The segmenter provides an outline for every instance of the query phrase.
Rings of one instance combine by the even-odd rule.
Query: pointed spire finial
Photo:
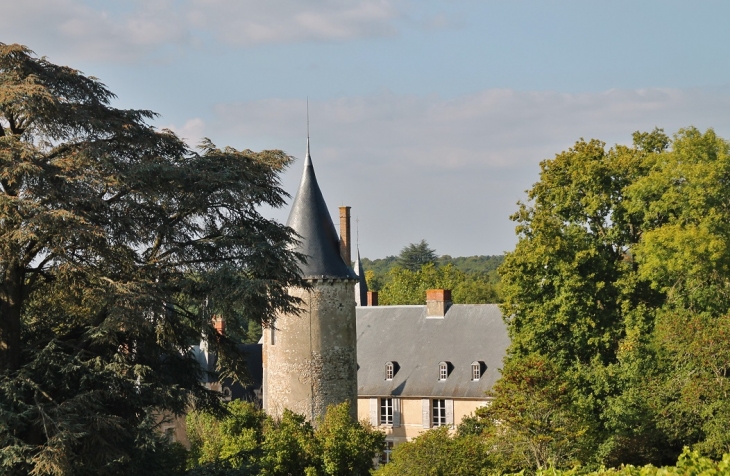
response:
[[[308,100],[308,96],[306,101],[307,123],[307,142],[306,151],[305,162],[304,166],[307,167],[307,166],[311,166],[310,143],[309,132],[309,121]]]
[[[299,264],[303,278],[310,279],[337,278],[356,279],[349,262],[345,263],[340,252],[340,240],[316,179],[316,175],[311,161],[308,130],[306,157],[299,189],[292,203],[292,208],[287,221],[287,226],[291,227],[300,238],[300,242],[291,248],[306,256],[307,260]],[[307,129],[309,129],[308,102],[307,97]]]

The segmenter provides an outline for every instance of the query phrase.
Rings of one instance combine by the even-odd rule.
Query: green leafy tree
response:
[[[397,265],[401,268],[415,272],[419,270],[423,266],[427,264],[432,264],[436,263],[438,257],[433,249],[431,249],[425,240],[422,240],[418,243],[412,243],[404,247],[399,254],[397,261]]]
[[[285,409],[280,420],[276,421],[271,419],[267,420],[264,430],[265,439],[262,446],[263,454],[261,463],[263,476],[284,476],[292,474],[313,475],[317,474],[316,469],[321,460],[321,455],[317,450],[314,427],[302,416]]]
[[[721,422],[728,421],[730,405],[728,370],[730,298],[727,285],[730,275],[730,212],[726,205],[730,200],[730,191],[726,185],[730,180],[730,145],[711,130],[704,133],[690,127],[677,133],[672,149],[654,162],[650,174],[630,186],[629,193],[634,210],[644,209],[643,236],[635,251],[636,259],[640,264],[639,275],[665,296],[665,301],[657,313],[653,341],[657,364],[661,371],[645,384],[644,391],[650,404],[658,412],[657,427],[665,433],[674,448],[690,444],[704,453],[717,458],[730,451],[730,430]]]
[[[382,305],[425,304],[427,290],[440,288],[452,290],[452,298],[454,303],[461,304],[471,304],[494,303],[500,300],[495,286],[491,284],[488,277],[481,275],[467,274],[457,269],[451,264],[445,266],[437,267],[433,264],[426,264],[416,271],[412,271],[402,268],[394,268],[390,271],[386,283],[382,288],[379,295],[379,300]]]
[[[350,407],[349,403],[330,407],[318,425],[315,435],[322,458],[322,474],[329,476],[343,476],[347,475],[360,476],[368,475],[373,467],[373,461],[376,456],[385,445],[385,435],[380,432],[353,420],[350,415]]]
[[[224,417],[207,414],[203,412],[194,412],[188,415],[188,436],[191,442],[191,449],[188,460],[190,469],[196,474],[213,474],[217,471],[230,476],[241,474],[257,474],[268,476],[305,475],[314,476],[367,475],[373,467],[375,457],[384,445],[385,438],[384,434],[351,419],[349,403],[329,407],[323,418],[314,426],[301,415],[285,410],[280,419],[272,419],[249,403],[235,402],[227,404],[228,415]]]
[[[221,419],[210,413],[202,412],[192,412],[186,415],[186,425],[190,448],[188,459],[190,467],[210,465],[216,465],[234,468],[244,468],[251,473],[258,468],[257,461],[263,436],[262,430],[265,416],[255,405],[249,402],[233,400],[225,406],[226,416]]]
[[[120,110],[110,105],[114,96],[100,81],[36,56],[24,46],[0,44],[0,355],[0,464],[5,474],[88,474],[153,473],[148,457],[160,448],[156,428],[161,410],[181,414],[190,403],[214,408],[218,398],[200,384],[200,367],[187,349],[205,333],[219,360],[221,374],[244,376],[244,367],[233,340],[215,333],[210,322],[212,313],[222,314],[234,333],[243,334],[248,320],[265,322],[279,310],[293,311],[297,303],[286,294],[287,285],[299,285],[297,255],[288,250],[294,238],[288,228],[263,218],[256,210],[259,205],[283,206],[286,195],[279,185],[279,175],[292,159],[279,151],[252,152],[218,148],[206,140],[199,152],[192,151],[170,131],[158,131],[146,123],[156,115],[147,110]]]
[[[381,466],[374,474],[378,476],[472,476],[495,474],[490,462],[489,447],[484,439],[476,435],[471,434],[458,436],[451,436],[448,427],[439,427],[423,433],[411,441],[402,443],[396,446],[391,455],[391,462]]]
[[[585,419],[580,418],[580,412],[571,409],[572,399],[570,384],[561,376],[557,367],[551,360],[534,354],[525,358],[506,361],[502,377],[496,383],[491,393],[495,398],[489,405],[478,410],[477,415],[496,464],[504,471],[535,470],[550,467],[568,467],[578,464],[585,459],[586,454],[581,454],[581,447],[575,443],[581,440],[590,428]]]
[[[679,457],[676,466],[657,467],[652,465],[640,467],[629,465],[624,465],[619,468],[604,469],[592,472],[587,472],[580,468],[562,471],[556,470],[554,468],[537,471],[536,476],[575,476],[579,475],[592,476],[673,476],[699,475],[706,476],[728,474],[730,470],[730,454],[725,454],[721,460],[717,461],[701,456],[699,452],[685,448]]]
[[[585,435],[574,440],[577,449],[593,445],[590,461],[608,464],[665,464],[674,460],[686,444],[715,457],[726,451],[730,432],[718,422],[727,420],[725,349],[727,345],[724,322],[730,314],[727,285],[730,274],[730,215],[729,204],[730,162],[729,145],[712,131],[680,130],[671,142],[661,131],[634,134],[634,147],[617,146],[607,150],[601,141],[582,142],[542,164],[541,180],[529,192],[530,204],[522,204],[514,218],[518,223],[519,242],[500,269],[502,274],[503,310],[512,340],[509,358],[517,361],[537,355],[547,356],[574,390],[563,410],[575,413],[575,420],[596,422]]]

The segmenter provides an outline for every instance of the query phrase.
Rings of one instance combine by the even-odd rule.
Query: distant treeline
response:
[[[484,255],[460,257],[453,257],[449,255],[442,255],[436,259],[437,266],[444,266],[450,264],[457,269],[466,273],[480,274],[489,276],[491,281],[496,284],[499,280],[497,269],[504,260],[504,255]],[[384,276],[392,269],[398,265],[399,256],[388,256],[384,258],[377,259],[361,258],[363,269],[372,271],[377,275]]]
[[[403,248],[399,256],[389,256],[383,259],[370,260],[366,258],[361,259],[369,289],[380,293],[379,300],[382,305],[413,304],[424,304],[426,290],[437,288],[451,289],[454,303],[465,304],[495,303],[500,302],[499,287],[500,278],[497,269],[504,260],[504,255],[486,256],[453,257],[449,255],[438,256],[424,239],[419,243],[412,243]]]

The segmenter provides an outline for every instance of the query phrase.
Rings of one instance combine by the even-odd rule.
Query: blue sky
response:
[[[279,148],[302,159],[306,132],[305,98],[309,97],[313,160],[325,197],[335,217],[337,205],[349,204],[359,221],[361,254],[373,258],[396,254],[406,244],[425,239],[442,255],[498,254],[511,249],[517,241],[509,217],[539,174],[539,161],[549,159],[581,137],[602,139],[609,144],[630,142],[631,132],[662,127],[671,134],[683,126],[712,127],[723,137],[730,137],[730,34],[726,25],[730,12],[730,2],[629,1],[321,0],[158,0],[134,1],[34,0],[16,3],[0,17],[0,42],[24,44],[55,62],[67,64],[100,78],[118,95],[117,106],[151,109],[162,115],[154,125],[171,128],[194,144],[206,136],[217,144],[250,149]],[[299,159],[283,177],[284,187],[294,194],[302,170]],[[267,215],[285,221],[289,210],[266,210]]]

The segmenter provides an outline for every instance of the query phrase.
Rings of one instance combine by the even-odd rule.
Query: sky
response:
[[[730,2],[714,0],[695,2],[668,0],[265,0],[26,0],[1,9],[0,43],[22,43],[56,64],[66,64],[102,80],[117,96],[115,107],[153,110],[160,114],[153,126],[172,129],[195,147],[206,136],[217,145],[256,150],[280,148],[297,159],[282,177],[283,187],[294,196],[301,176],[306,142],[308,99],[312,158],[320,186],[336,223],[339,205],[351,205],[361,256],[373,259],[398,254],[405,245],[425,239],[440,255],[464,256],[500,254],[513,249],[517,239],[510,216],[539,177],[540,165],[582,138],[603,140],[608,146],[631,143],[631,132],[659,127],[672,135],[683,127],[713,128],[721,137],[730,138]],[[262,213],[285,223],[289,206]]]

